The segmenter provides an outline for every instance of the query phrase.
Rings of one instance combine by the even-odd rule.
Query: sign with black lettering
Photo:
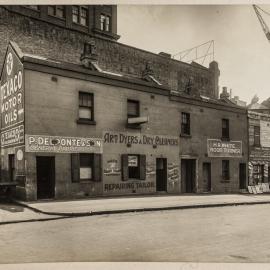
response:
[[[25,135],[25,144],[26,152],[42,152],[65,153],[102,153],[102,139],[96,138],[92,138],[70,137],[57,136],[35,135]]]
[[[218,139],[208,139],[207,142],[207,146],[208,156],[211,157],[242,157],[242,141],[222,141]]]
[[[9,45],[7,51],[3,69],[2,71],[0,88],[1,96],[1,129],[5,130],[18,124],[23,123],[24,119],[24,83],[23,66],[19,58],[16,54],[11,45]]]
[[[142,145],[146,145],[167,146],[172,146],[174,147],[179,145],[179,138],[170,136],[162,135],[140,134],[131,134],[123,132],[124,133],[110,132],[104,132],[103,134],[103,138],[104,144],[121,144]]]

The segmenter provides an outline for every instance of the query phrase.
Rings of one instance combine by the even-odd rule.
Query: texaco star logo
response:
[[[11,74],[13,67],[13,57],[11,53],[9,53],[7,57],[7,66],[6,64],[7,74],[9,75]]]

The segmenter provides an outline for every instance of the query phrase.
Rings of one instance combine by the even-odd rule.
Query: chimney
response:
[[[215,97],[218,98],[219,94],[219,81],[220,71],[218,65],[219,64],[215,61],[212,61],[209,65],[209,70],[212,71],[213,77],[213,81]]]
[[[220,95],[221,100],[222,98],[226,98],[229,99],[230,95],[227,90],[227,87],[223,87],[222,89],[223,89],[222,93]]]
[[[80,59],[84,67],[89,68],[93,67],[92,66],[92,64],[97,64],[98,60],[98,58],[95,41],[93,40],[88,41],[90,42],[85,42],[84,45],[83,53],[81,55]]]

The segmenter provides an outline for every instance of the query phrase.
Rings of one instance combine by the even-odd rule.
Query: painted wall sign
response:
[[[116,183],[104,184],[104,191],[107,192],[116,190],[117,191],[127,191],[131,192],[134,190],[141,189],[145,189],[145,190],[153,188],[155,188],[155,183],[153,182],[133,182],[131,183]]]
[[[109,160],[108,160],[106,165],[105,166],[104,171],[104,175],[108,176],[119,175],[121,174],[121,170],[119,166],[118,161],[117,159],[111,159]]]
[[[0,88],[1,96],[1,129],[4,130],[15,125],[24,121],[24,89],[23,66],[20,60],[10,45],[9,44],[7,51],[6,57],[2,74],[1,79],[1,84]]]
[[[117,132],[104,132],[103,141],[104,139],[104,144],[128,144],[147,145],[168,146],[178,146],[179,144],[179,140],[177,137],[163,136],[159,135],[141,134],[115,133]]]
[[[67,153],[102,153],[102,139],[96,138],[92,138],[70,137],[55,136],[37,135],[25,135],[26,145],[26,152],[44,152]]]
[[[15,127],[2,132],[1,135],[1,146],[4,147],[5,147],[22,143],[24,142],[24,125],[20,125],[20,126]]]
[[[270,121],[266,121],[260,120],[260,143],[262,147],[270,147]]]
[[[218,139],[208,139],[207,142],[207,146],[208,156],[211,157],[242,157],[242,141],[222,141]]]

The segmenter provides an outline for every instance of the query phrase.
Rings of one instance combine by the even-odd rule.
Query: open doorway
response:
[[[184,193],[192,193],[196,192],[196,160],[194,159],[181,159],[181,174],[182,183],[181,185],[183,194]]]
[[[55,194],[55,158],[53,157],[44,156],[36,157],[37,178],[37,199],[41,199],[54,198]]]

